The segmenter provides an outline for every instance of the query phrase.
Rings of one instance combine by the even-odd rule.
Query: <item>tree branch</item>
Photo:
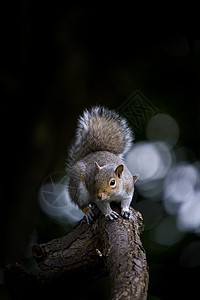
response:
[[[142,300],[147,298],[148,278],[148,268],[146,260],[146,255],[140,239],[140,234],[143,227],[141,214],[133,209],[133,217],[130,221],[120,218],[114,221],[109,221],[95,208],[94,210],[97,217],[93,224],[89,225],[81,221],[65,236],[61,238],[53,240],[45,244],[35,245],[33,248],[33,255],[37,261],[40,269],[40,273],[34,276],[27,273],[27,280],[31,289],[35,291],[41,289],[45,290],[49,286],[53,287],[58,282],[66,284],[75,283],[75,286],[80,287],[80,281],[82,288],[86,282],[102,277],[108,273],[110,278],[110,289],[111,299],[115,300],[124,299],[138,299]],[[8,284],[12,291],[13,279],[16,273],[16,269],[13,273],[13,268],[9,267],[7,272],[10,277]],[[14,279],[16,288],[16,281],[20,276]],[[113,208],[119,212],[117,207]]]

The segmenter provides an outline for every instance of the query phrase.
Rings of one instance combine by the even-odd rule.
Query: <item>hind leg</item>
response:
[[[71,179],[69,182],[68,186],[68,190],[70,195],[71,200],[77,204],[81,209],[88,206],[90,202],[91,197],[89,192],[84,181],[76,180]]]

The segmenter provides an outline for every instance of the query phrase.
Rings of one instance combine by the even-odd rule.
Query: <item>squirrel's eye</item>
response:
[[[110,186],[113,187],[117,184],[116,183],[115,179],[112,179],[110,182]]]

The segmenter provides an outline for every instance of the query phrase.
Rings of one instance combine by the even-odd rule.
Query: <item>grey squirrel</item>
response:
[[[69,157],[67,165],[67,172],[69,177],[68,184],[68,189],[71,200],[77,204],[83,211],[92,204],[95,203],[108,220],[113,220],[119,217],[118,213],[111,209],[110,203],[113,201],[121,203],[121,215],[128,220],[131,216],[131,212],[129,208],[131,203],[134,191],[134,184],[138,178],[137,174],[133,176],[128,169],[123,160],[124,155],[126,154],[132,145],[133,135],[125,119],[121,117],[116,113],[104,107],[94,106],[89,110],[85,110],[82,116],[79,117],[75,140],[69,151]],[[93,213],[90,207],[86,214],[87,223],[90,223],[93,219]]]

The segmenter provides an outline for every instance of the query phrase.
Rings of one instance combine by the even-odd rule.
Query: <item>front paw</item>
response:
[[[121,212],[121,216],[126,219],[130,219],[132,216],[132,212],[129,210],[123,210],[122,208]]]
[[[119,216],[120,215],[116,212],[112,210],[112,211],[107,214],[105,214],[106,219],[109,220],[113,221],[114,220],[118,218]]]
[[[94,220],[95,216],[93,210],[92,212],[92,208],[89,208],[86,213],[84,217],[88,225],[92,224]]]

